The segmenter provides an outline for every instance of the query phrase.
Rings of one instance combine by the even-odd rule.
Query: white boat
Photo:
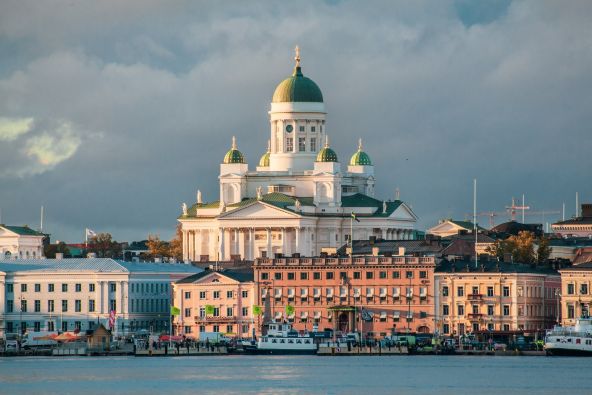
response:
[[[588,317],[584,317],[576,320],[575,326],[556,326],[551,330],[547,331],[546,335],[544,348],[547,355],[571,355],[592,356],[592,318]]]
[[[290,354],[316,354],[317,350],[317,345],[312,333],[300,334],[292,328],[291,324],[287,323],[277,323],[273,322],[266,325],[268,329],[266,335],[260,336],[257,340],[243,341],[243,348],[247,353],[262,354],[275,354],[279,355]]]

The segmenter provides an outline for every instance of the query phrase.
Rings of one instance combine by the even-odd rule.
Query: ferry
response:
[[[592,318],[588,317],[583,317],[576,320],[575,326],[556,326],[551,330],[546,333],[544,349],[547,355],[569,355],[592,356]]]
[[[302,335],[292,328],[291,324],[287,323],[277,323],[273,322],[266,325],[268,329],[266,335],[261,336],[257,339],[242,342],[243,349],[246,353],[257,354],[273,354],[277,355],[296,354],[317,354],[317,345],[314,340],[313,334],[309,333]]]

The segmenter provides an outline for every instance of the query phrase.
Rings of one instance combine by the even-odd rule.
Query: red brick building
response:
[[[363,331],[364,336],[380,338],[396,331],[430,333],[434,331],[434,299],[433,295],[435,259],[430,257],[395,256],[391,257],[367,256],[350,258],[309,258],[257,259],[253,265],[259,305],[264,306],[264,321],[272,319],[278,321],[287,320],[293,323],[295,329],[311,331],[315,324],[319,331],[330,329],[342,333]],[[288,314],[292,309],[285,309],[289,305],[293,307],[293,314]]]

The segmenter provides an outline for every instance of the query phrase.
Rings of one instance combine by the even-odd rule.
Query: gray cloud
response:
[[[329,113],[328,130],[342,163],[346,163],[361,137],[376,166],[378,195],[392,199],[396,186],[419,214],[423,228],[446,216],[462,217],[472,209],[472,177],[479,178],[479,208],[497,211],[523,192],[534,209],[559,209],[563,201],[570,202],[576,190],[590,201],[592,187],[584,182],[592,166],[590,128],[592,45],[589,2],[564,3],[535,1],[503,2],[478,6],[465,2],[370,2],[229,3],[153,2],[34,3],[17,2],[0,5],[0,50],[10,58],[0,68],[0,116],[4,119],[35,119],[32,129],[0,145],[0,205],[5,223],[37,223],[36,206],[46,205],[48,229],[58,238],[81,239],[85,227],[111,232],[120,239],[137,239],[154,232],[170,237],[182,201],[192,202],[199,187],[208,199],[216,199],[218,165],[234,134],[252,169],[265,149],[269,132],[267,113],[274,86],[291,72],[294,45],[301,45],[304,72],[321,86]]]

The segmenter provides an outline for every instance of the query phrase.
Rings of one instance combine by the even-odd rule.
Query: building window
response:
[[[494,306],[492,305],[488,305],[487,308],[487,313],[489,316],[493,316],[494,314]]]
[[[9,293],[13,293],[14,291],[14,285],[11,283],[7,284],[6,285],[6,292]]]
[[[574,305],[569,304],[568,306],[567,304],[567,317],[568,319],[572,319],[575,318],[575,310]]]
[[[230,317],[234,316],[233,308],[231,307],[227,307],[226,316]]]
[[[14,310],[14,301],[12,300],[8,300],[6,301],[7,311],[8,313],[12,313]]]
[[[423,279],[427,278],[427,271],[420,271],[419,273],[419,277]]]
[[[450,328],[449,324],[443,324],[443,333],[445,334],[449,334],[450,330]]]
[[[206,299],[206,291],[200,291],[199,293],[199,297],[201,300]]]
[[[62,284],[61,287],[62,292],[68,292],[68,284]]]
[[[292,152],[293,150],[293,138],[289,137],[290,138],[286,138],[286,151],[288,152]]]
[[[313,280],[321,280],[321,273],[319,272],[313,272]]]
[[[366,274],[366,279],[373,279],[373,272],[371,271],[367,271]]]
[[[472,289],[472,294],[475,295],[479,294],[479,287],[477,286],[473,286]]]
[[[248,296],[248,291],[246,290],[242,290],[242,294],[241,292],[242,298],[247,298]]]
[[[184,317],[188,318],[191,317],[191,308],[185,308],[184,311]]]
[[[95,300],[93,299],[89,299],[89,303],[88,310],[90,312],[94,312],[95,310]]]
[[[295,280],[295,273],[293,272],[288,272],[287,275],[287,279],[290,280]]]
[[[459,316],[463,316],[464,314],[464,306],[462,305],[457,305],[457,313]]]
[[[477,305],[472,305],[472,313],[475,314],[479,314],[479,306]]]
[[[68,301],[66,300],[62,300],[62,310],[60,311],[65,312],[69,311],[68,310]]]
[[[21,291],[22,293],[27,292],[27,284],[21,284]]]
[[[311,152],[316,152],[316,138],[314,137],[310,139],[310,148]]]
[[[510,314],[510,306],[508,305],[503,305],[503,315],[505,316],[509,316]]]
[[[116,292],[116,283],[111,283],[109,284],[110,292]],[[153,284],[151,284],[151,289],[152,287],[151,291],[153,292]]]
[[[386,279],[387,277],[387,272],[385,271],[380,271],[379,274],[379,278],[382,279]]]
[[[303,280],[308,280],[308,273],[306,272],[301,272],[300,275],[300,279]]]
[[[277,280],[282,280],[282,274],[281,272],[277,272],[275,273],[274,274],[274,279]]]
[[[574,295],[575,293],[574,288],[575,290],[575,288],[574,284],[567,284],[567,294],[570,295]]]
[[[214,307],[213,317],[219,317],[220,315],[220,309],[218,307]]]
[[[443,305],[443,310],[442,314],[445,316],[448,316],[449,314],[449,306],[447,305]]]
[[[213,291],[213,298],[216,299],[220,299],[220,291]]]
[[[187,291],[185,292],[184,293],[184,299],[191,299],[191,292]]]
[[[247,334],[249,331],[249,325],[247,324],[243,324],[241,327],[242,332],[243,334]]]
[[[40,332],[41,330],[41,322],[37,321],[35,322],[34,323],[34,331],[36,332]]]
[[[234,326],[230,324],[226,326],[226,332],[229,333],[233,333],[234,329],[233,328]]]
[[[21,300],[21,312],[27,312],[27,300]]]
[[[91,284],[93,283],[89,284],[89,292],[95,292],[95,284]]]
[[[353,273],[353,279],[361,279],[361,272],[357,272],[357,271]]]
[[[54,300],[48,300],[48,312],[54,312],[55,310]]]
[[[588,284],[581,284],[580,289],[580,294],[585,295],[589,294],[588,293]]]
[[[242,316],[244,317],[248,316],[248,307],[242,307]]]
[[[110,300],[109,307],[110,305],[110,311],[117,311],[116,306],[116,300]],[[154,300],[150,300],[151,306],[151,307],[150,311],[154,311],[153,304]]]
[[[40,312],[41,308],[41,301],[39,300],[35,300],[34,303],[34,311],[36,312]]]
[[[487,296],[489,297],[493,297],[494,295],[494,287],[490,287],[492,286],[488,287],[487,288]]]
[[[508,324],[503,324],[503,330],[505,331],[509,331],[510,329],[510,325]]]
[[[406,278],[408,279],[413,278],[413,271],[406,271]]]
[[[82,311],[81,300],[75,300],[75,312],[80,312]]]
[[[199,328],[200,333],[202,333],[206,331],[206,329],[205,325],[200,325]]]
[[[262,272],[261,275],[261,280],[268,280],[269,278],[269,273],[265,272]]]
[[[301,132],[305,132],[305,126],[301,126],[303,125],[299,126],[299,131]]]
[[[311,132],[316,132],[316,127],[315,126],[311,126]]]
[[[509,297],[510,295],[510,287],[508,286],[504,286],[503,289],[503,296],[505,297]]]
[[[55,289],[54,284],[48,284],[48,292],[54,292]]]
[[[39,284],[35,284],[34,287],[34,291],[37,292],[41,292],[41,285]]]
[[[305,152],[306,150],[306,138],[304,137],[300,137],[298,140],[299,148],[299,152]]]
[[[457,296],[461,297],[464,296],[464,287],[458,287],[457,290]]]
[[[75,292],[81,292],[82,287],[80,283],[76,283],[78,284],[75,284]]]

